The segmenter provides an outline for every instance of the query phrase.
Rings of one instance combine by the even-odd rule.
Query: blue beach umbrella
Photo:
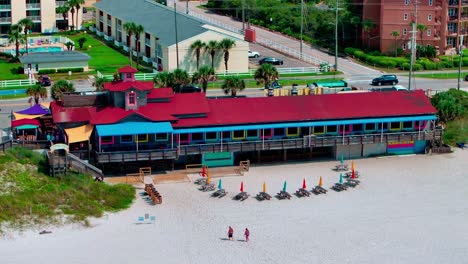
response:
[[[287,182],[285,181],[284,180],[283,191],[286,192],[287,186]]]
[[[218,189],[222,189],[222,181],[223,180],[219,179],[218,184]]]
[[[342,153],[341,158],[340,162],[341,160],[341,164],[344,164],[344,157]]]
[[[339,183],[342,184],[343,182],[343,177],[341,172],[340,174]]]

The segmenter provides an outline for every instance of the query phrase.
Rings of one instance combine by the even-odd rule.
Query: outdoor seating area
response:
[[[333,170],[338,171],[348,171],[349,169],[347,164],[339,164],[335,166]]]
[[[307,190],[303,188],[299,188],[296,192],[296,195],[299,197],[310,197],[311,193]]]
[[[317,195],[322,194],[326,194],[327,192],[328,191],[324,188],[320,186],[316,186],[310,191],[313,193]]]
[[[218,190],[212,193],[213,198],[214,197],[221,198],[225,196],[226,196],[227,192],[226,193],[225,189],[218,189]]]
[[[239,193],[235,196],[232,198],[235,200],[243,201],[247,199],[250,195],[248,193],[244,192],[241,192]]]
[[[291,199],[293,197],[286,191],[282,191],[284,190],[280,191],[277,195],[277,198],[281,200],[287,199]]]
[[[149,198],[153,203],[154,204],[161,204],[162,202],[162,197],[158,191],[155,188],[153,184],[145,184],[145,189],[144,189],[146,193],[149,197]]]
[[[204,192],[210,191],[214,191],[215,189],[215,185],[210,183],[204,183],[206,184],[202,184],[199,189],[200,190]]]

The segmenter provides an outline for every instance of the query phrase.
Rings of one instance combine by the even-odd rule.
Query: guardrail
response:
[[[94,177],[103,177],[103,174],[101,170],[91,164],[87,163],[80,159],[76,156],[70,153],[68,153],[68,160],[70,164],[70,166],[74,168],[76,170],[81,173],[89,174]]]

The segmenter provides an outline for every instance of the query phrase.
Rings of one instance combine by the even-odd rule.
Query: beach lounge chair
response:
[[[281,200],[286,199],[291,199],[292,196],[287,192],[285,191],[281,191],[277,194],[277,198]]]
[[[303,188],[299,188],[296,192],[296,195],[299,197],[309,197],[311,193],[307,190]]]
[[[311,191],[315,194],[317,195],[322,194],[326,194],[327,192],[328,191],[324,188],[320,186],[315,186]]]
[[[225,196],[228,193],[224,190],[226,189],[220,189],[212,193],[212,196],[215,197],[221,198]]]
[[[347,172],[345,173],[344,173],[343,177],[346,178],[350,178],[352,176],[352,172]],[[359,171],[355,171],[355,178],[359,178],[360,176],[360,175]]]
[[[257,194],[256,198],[261,201],[265,200],[269,200],[271,199],[271,195],[267,194],[269,193],[263,192],[261,192]]]
[[[250,195],[245,192],[241,192],[239,193],[235,196],[234,197],[235,200],[239,200],[242,201],[246,200],[249,196]]]
[[[205,185],[201,185],[200,190],[205,192],[208,191],[214,191],[215,189],[215,185],[213,184],[203,184]]]
[[[348,165],[346,164],[338,164],[338,166],[337,164],[333,170],[338,171],[345,171],[349,170]]]
[[[196,184],[201,184],[199,185],[206,184],[206,178],[200,178],[198,179],[197,179],[193,182]]]
[[[345,190],[347,190],[348,187],[344,184],[339,183],[335,183],[335,185],[331,187],[334,190],[339,192]]]

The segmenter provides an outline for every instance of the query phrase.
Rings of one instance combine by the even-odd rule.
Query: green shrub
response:
[[[441,61],[440,63],[443,69],[444,68],[453,68],[454,66],[454,65],[453,61]]]
[[[409,70],[410,68],[410,63],[406,62],[404,63],[403,63],[399,66],[401,70]]]
[[[61,69],[57,69],[57,73],[68,73],[69,71],[72,72],[84,72],[84,69],[82,68],[63,68]]]
[[[413,71],[419,71],[423,69],[423,66],[421,64],[417,63],[413,64]]]
[[[56,69],[42,69],[41,71],[40,69],[38,73],[41,74],[55,74],[57,72]]]
[[[16,72],[19,74],[24,74],[24,67],[23,66],[19,66],[18,68],[17,66]]]

